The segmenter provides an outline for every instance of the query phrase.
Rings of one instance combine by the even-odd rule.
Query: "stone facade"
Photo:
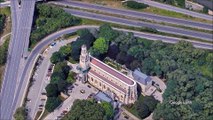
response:
[[[87,74],[87,80],[91,85],[95,87],[109,96],[114,100],[116,100],[126,104],[134,103],[137,99],[137,85],[135,81],[131,78],[118,71],[111,67],[107,65],[101,61],[93,57],[88,55],[87,51],[85,51],[84,47],[82,47],[81,55],[87,53],[87,55],[82,55],[84,56],[88,56],[89,62],[85,62],[87,58],[88,57],[81,57],[80,60],[80,66],[85,67],[85,71],[88,65],[90,67],[88,72],[84,74]]]

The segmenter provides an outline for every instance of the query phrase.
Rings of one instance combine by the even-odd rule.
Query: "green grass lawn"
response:
[[[11,12],[10,11],[10,7],[6,7],[4,8],[0,8],[0,14],[5,14],[6,16],[10,16]]]
[[[151,13],[159,15],[172,17],[185,19],[190,20],[201,22],[208,23],[210,23],[211,25],[212,21],[205,20],[200,18],[197,18],[186,15],[179,13],[175,12],[162,9],[153,7],[147,7],[149,8],[139,10],[139,11]]]

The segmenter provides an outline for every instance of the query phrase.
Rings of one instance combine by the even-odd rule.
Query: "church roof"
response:
[[[111,75],[117,78],[125,83],[129,85],[133,85],[134,83],[134,81],[132,80],[122,73],[121,73],[113,68],[107,65],[101,61],[93,57],[91,57],[91,63],[103,70],[110,74]]]
[[[106,78],[100,75],[96,72],[92,70],[90,70],[89,73],[103,80],[108,83],[115,88],[125,93],[126,93],[126,90],[125,90],[121,87],[115,84]]]

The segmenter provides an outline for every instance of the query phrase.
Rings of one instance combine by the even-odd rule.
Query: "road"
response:
[[[212,24],[209,24],[198,22],[187,20],[170,17],[162,16],[148,13],[142,12],[132,11],[134,10],[117,9],[104,6],[79,2],[67,0],[64,0],[60,1],[54,1],[49,3],[51,3],[66,6],[81,8],[81,9],[94,10],[112,14],[121,15],[132,18],[143,19],[153,20],[157,22],[171,23],[171,24],[187,26],[187,27],[191,27],[208,30],[212,30],[213,26]]]
[[[0,104],[1,104],[0,109],[0,119],[5,120],[11,120],[12,118],[13,113],[16,109],[12,105],[17,102],[13,100],[16,93],[16,88],[20,82],[16,79],[18,79],[19,75],[18,75],[21,69],[20,68],[22,61],[22,56],[25,51],[26,41],[28,41],[31,30],[32,20],[34,12],[35,1],[33,0],[22,0],[22,2],[21,9],[19,9],[17,2],[18,1],[11,1],[12,25],[12,35],[9,47],[7,63],[6,68],[4,75],[1,93],[0,95],[1,99]]]
[[[213,17],[213,16],[208,15],[196,12],[195,12],[188,10],[184,9],[169,5],[161,3],[155,2],[156,1],[146,0],[133,0],[135,1],[147,4],[150,6],[151,6],[167,10],[172,11],[179,13],[185,14],[191,16],[200,18],[212,21]]]
[[[177,35],[181,35],[189,37],[197,38],[208,41],[213,41],[213,35],[211,34],[201,32],[190,30],[188,30],[180,28],[172,27],[161,25],[149,23],[140,21],[132,20],[121,18],[115,17],[104,15],[93,13],[77,10],[64,8],[65,11],[73,15],[80,17],[96,20],[100,20],[101,21],[115,23],[123,25],[138,27],[140,28],[143,27],[153,28],[159,30],[159,31],[173,34]]]
[[[8,2],[4,2],[0,3],[0,8],[7,7],[11,6],[10,5],[10,1],[6,1]]]

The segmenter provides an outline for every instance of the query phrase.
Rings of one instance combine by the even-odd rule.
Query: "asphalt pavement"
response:
[[[10,5],[10,1],[8,1],[0,3],[0,8],[7,7],[11,6]]]
[[[191,16],[200,18],[212,21],[213,20],[213,16],[209,15],[196,12],[181,8],[180,8],[173,6],[157,2],[150,0],[133,0],[135,1],[147,4],[150,6],[151,6],[167,10],[172,11],[179,13],[185,14]]]
[[[212,24],[209,24],[201,22],[197,22],[189,20],[187,20],[171,17],[162,16],[154,14],[143,12],[139,12],[131,10],[120,9],[112,8],[100,5],[92,4],[91,4],[80,2],[68,0],[64,0],[60,1],[53,1],[49,3],[51,3],[66,6],[81,8],[81,9],[94,10],[112,14],[121,15],[132,18],[153,20],[157,22],[171,23],[171,24],[187,26],[187,27],[191,27],[208,30],[212,30],[213,26]]]
[[[110,16],[104,15],[88,12],[77,10],[64,8],[65,11],[73,15],[80,17],[96,20],[100,20],[101,21],[115,23],[123,25],[138,27],[138,28],[145,27],[156,29],[162,32],[170,33],[173,34],[177,35],[181,35],[189,37],[197,38],[208,41],[213,41],[213,35],[209,33],[205,33],[191,30],[188,30],[180,28],[173,27],[156,24],[150,23],[134,20],[132,20],[121,18]]]
[[[4,75],[2,87],[0,97],[1,97],[0,106],[0,119],[5,120],[11,120],[14,112],[15,112],[15,108],[13,106],[14,102],[14,97],[17,91],[16,92],[16,87],[17,87],[20,81],[16,81],[19,76],[21,59],[24,52],[25,43],[28,39],[29,41],[29,37],[31,30],[31,25],[32,21],[30,21],[33,16],[34,12],[35,1],[33,0],[27,1],[29,0],[23,0],[22,2],[20,15],[18,11],[19,7],[17,3],[17,1],[11,1],[12,19],[12,35],[9,47],[7,63],[6,68]]]

